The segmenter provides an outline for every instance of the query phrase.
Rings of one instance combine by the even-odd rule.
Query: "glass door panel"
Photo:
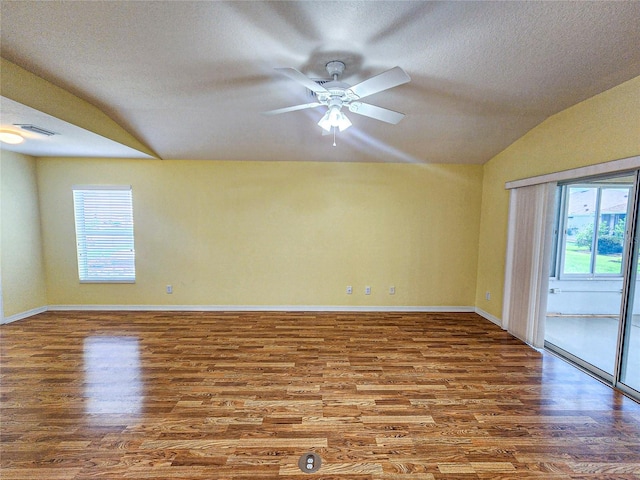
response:
[[[629,296],[625,326],[622,339],[622,355],[620,373],[620,383],[636,391],[636,396],[640,396],[640,263],[638,258],[640,250],[640,222],[636,222],[636,232],[632,260],[632,266],[629,287]]]
[[[564,185],[562,192],[564,196],[558,213],[561,217],[559,224],[565,227],[559,231],[557,245],[561,267],[550,277],[545,328],[545,345],[555,351],[612,382],[618,357],[618,342],[624,271],[624,249],[626,238],[625,225],[629,210],[629,198],[636,176],[615,177]],[[640,299],[638,305],[640,315]]]

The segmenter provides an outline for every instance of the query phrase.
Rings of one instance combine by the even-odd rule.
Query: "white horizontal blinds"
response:
[[[81,282],[135,282],[135,257],[131,186],[104,187],[82,186],[74,186],[73,191],[79,277]]]

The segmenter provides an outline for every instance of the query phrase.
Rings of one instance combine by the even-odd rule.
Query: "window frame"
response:
[[[76,237],[76,251],[78,275],[80,284],[103,283],[125,283],[130,284],[136,282],[136,272],[135,237],[133,213],[133,197],[131,185],[74,185],[72,189],[74,221]],[[116,216],[112,218],[105,216],[103,220],[119,222],[124,222],[124,227],[118,228],[116,232],[107,233],[107,238],[116,239],[113,243],[106,243],[107,249],[122,246],[129,249],[129,254],[116,253],[104,255],[104,248],[104,244],[99,248],[87,241],[88,231],[89,235],[99,233],[104,236],[105,230],[100,230],[100,226],[87,230],[87,217],[92,213],[87,213],[85,204],[87,200],[95,202],[110,192],[114,194],[114,201],[121,203]],[[103,255],[95,258],[122,264],[123,274],[118,275],[115,267],[92,269],[87,259],[92,254],[99,252]],[[96,207],[94,202],[93,215],[109,214],[109,206]]]
[[[623,251],[621,255],[622,263],[619,273],[596,273],[596,246],[591,249],[589,273],[564,273],[569,215],[568,211],[569,207],[569,194],[570,188],[591,188],[596,189],[594,224],[594,231],[592,245],[597,245],[599,227],[601,219],[601,208],[602,190],[607,189],[624,187],[629,189],[628,200],[633,193],[633,185],[627,185],[608,181],[625,174],[620,174],[606,179],[594,178],[592,182],[586,180],[563,183],[558,185],[560,198],[557,208],[559,219],[558,223],[559,231],[555,234],[556,238],[554,258],[552,262],[553,268],[550,276],[559,280],[584,280],[595,279],[602,280],[613,279],[617,280],[624,276],[626,257],[628,228],[627,224],[623,241]],[[625,219],[629,217],[632,206],[630,201],[627,201],[627,210]]]

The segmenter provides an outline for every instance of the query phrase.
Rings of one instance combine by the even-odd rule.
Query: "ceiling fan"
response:
[[[267,115],[273,115],[322,106],[328,107],[326,112],[317,124],[323,129],[323,135],[336,130],[343,131],[352,125],[350,121],[342,111],[343,106],[351,112],[391,124],[396,124],[406,115],[395,111],[362,102],[360,100],[370,95],[407,83],[411,80],[408,74],[401,68],[397,66],[384,72],[352,86],[338,80],[338,77],[345,71],[345,63],[336,60],[326,64],[326,69],[333,80],[322,84],[311,79],[296,69],[289,67],[275,69],[307,88],[315,94],[316,98],[314,102],[263,112]]]

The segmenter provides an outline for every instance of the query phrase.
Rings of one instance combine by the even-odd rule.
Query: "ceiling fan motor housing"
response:
[[[347,104],[351,101],[359,98],[350,91],[350,85],[337,81],[332,81],[323,85],[327,92],[323,92],[316,94],[318,101],[323,104],[328,105],[333,100],[339,99],[342,104]]]
[[[331,61],[326,64],[326,70],[333,79],[332,81],[328,82],[323,85],[327,92],[318,93],[317,96],[319,102],[329,107],[334,106],[339,108],[344,105],[348,105],[352,101],[357,99],[358,97],[350,91],[350,85],[343,82],[338,81],[338,77],[345,71],[345,64],[340,61]]]

